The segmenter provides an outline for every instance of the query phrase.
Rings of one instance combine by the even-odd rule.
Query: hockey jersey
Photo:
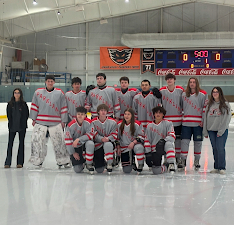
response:
[[[175,135],[174,128],[172,122],[164,119],[158,124],[157,124],[154,122],[149,123],[146,128],[145,133],[145,144],[144,142],[145,152],[147,153],[151,152],[155,152],[156,145],[160,139],[164,139],[167,142],[175,143]],[[169,151],[171,150],[172,152],[171,156],[175,158],[174,153],[175,149],[169,149],[165,149],[166,153],[167,151],[167,158],[170,158],[170,153]],[[166,146],[165,144],[165,148],[168,146],[167,144]],[[175,146],[173,145],[169,145],[170,146]]]
[[[119,118],[120,116],[120,108],[119,101],[117,95],[117,94],[114,88],[109,86],[104,87],[103,89],[95,88],[89,91],[89,93],[85,101],[85,106],[87,106],[91,107],[90,111],[92,115],[93,119],[94,118],[98,116],[97,111],[97,107],[101,104],[105,104],[109,107],[109,111],[107,115],[108,116],[112,116],[114,113],[114,116]]]
[[[134,123],[135,128],[135,132],[133,137],[130,130],[130,124],[125,124],[122,135],[121,134],[120,129],[119,129],[122,122],[123,121],[119,121],[118,124],[118,138],[120,145],[121,152],[124,153],[129,151],[128,146],[131,142],[132,142],[137,138],[143,139],[141,140],[144,141],[144,129],[141,123],[140,122],[135,120],[135,125]]]
[[[76,118],[76,113],[77,115],[76,109],[77,107],[84,106],[86,97],[86,92],[82,90],[81,90],[77,93],[72,92],[74,91],[69,91],[65,93],[65,96],[68,108],[68,116],[69,116],[71,120],[75,118]]]
[[[134,96],[140,92],[137,88],[129,88],[126,93],[123,93],[121,90],[121,88],[117,88],[114,90],[116,90],[119,101],[120,107],[120,119],[123,119],[124,111],[128,108],[132,108],[132,104]]]
[[[92,124],[90,119],[86,118],[85,119],[81,125],[80,126],[77,120],[78,119],[74,119],[67,125],[65,133],[65,141],[67,149],[70,155],[71,155],[76,152],[72,144],[78,137],[79,139],[79,140],[77,148],[82,146],[84,144],[89,140],[93,140],[94,130],[93,124]]]
[[[65,97],[64,93],[61,89],[55,88],[51,91],[47,91],[47,89],[45,88],[40,88],[35,91],[35,92],[33,96],[30,113],[30,117],[31,119],[36,121],[36,123],[47,126],[54,126],[62,122],[66,123],[68,118],[67,115],[67,106]]]
[[[152,112],[152,109],[157,106],[161,105],[161,99],[156,98],[151,91],[148,95],[147,95],[144,97],[141,92],[136,95],[135,95],[133,99],[133,103],[132,108],[134,109],[135,113],[135,118],[143,125],[144,129],[150,121],[151,123],[154,119],[154,116]]]
[[[197,96],[196,93],[190,95],[190,97],[186,97],[186,93],[184,92],[183,91],[182,97],[183,117],[182,124],[183,126],[194,127],[199,126],[200,123],[204,121],[203,120],[205,113],[205,109],[208,102],[208,96],[205,90],[200,90]]]
[[[101,122],[97,117],[92,120],[92,124],[94,128],[94,134],[93,138],[95,145],[95,150],[99,149],[100,148],[103,146],[103,142],[100,140],[104,137],[108,137],[111,142],[115,142],[113,141],[117,140],[118,130],[117,124],[115,120],[113,118],[107,117],[105,121],[103,122]]]
[[[182,94],[184,90],[184,88],[180,86],[175,86],[174,90],[172,91],[169,90],[167,86],[163,87],[159,90],[161,92],[162,96],[162,105],[165,110],[166,110],[166,114],[164,117],[164,119],[166,119],[173,122],[173,126],[180,126],[182,123]]]

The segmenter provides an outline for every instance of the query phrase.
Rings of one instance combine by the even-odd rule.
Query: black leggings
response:
[[[19,144],[17,158],[17,165],[22,165],[23,167],[24,161],[24,143],[26,131],[26,129],[25,129],[18,132],[19,136]],[[12,156],[12,150],[15,137],[15,136],[17,132],[11,132],[9,131],[8,145],[7,152],[7,156],[5,161],[5,165],[7,165],[11,166]]]

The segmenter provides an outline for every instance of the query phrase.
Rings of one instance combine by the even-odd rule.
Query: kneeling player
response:
[[[148,123],[145,132],[145,145],[144,143],[145,148],[146,162],[149,167],[152,167],[153,174],[158,174],[166,172],[166,171],[173,172],[176,170],[174,165],[175,161],[175,149],[174,145],[175,139],[175,134],[172,122],[163,119],[166,113],[166,111],[162,106],[158,106],[154,108],[153,107],[152,111],[156,121]],[[162,156],[166,153],[167,163],[161,166]]]
[[[76,118],[71,121],[66,128],[65,138],[65,142],[71,159],[74,170],[77,173],[81,173],[84,168],[84,167],[85,160],[83,156],[83,152],[85,149],[86,162],[86,166],[87,168],[90,172],[92,174],[94,170],[93,163],[94,150],[93,135],[94,129],[91,123],[91,120],[87,118],[86,117],[87,110],[83,107],[77,107],[76,109],[77,113]]]
[[[98,117],[92,120],[92,123],[94,127],[94,133],[95,133],[93,138],[95,145],[94,160],[94,164],[95,168],[98,173],[102,173],[104,171],[106,163],[104,157],[106,158],[107,164],[107,171],[108,173],[112,172],[112,168],[114,149],[114,143],[117,139],[118,132],[117,128],[117,124],[115,120],[113,118],[107,117],[107,114],[109,110],[108,106],[104,104],[100,104],[97,108]]]
[[[132,171],[133,165],[133,150],[135,154],[138,161],[138,166],[137,171],[140,172],[142,171],[144,164],[144,148],[142,144],[143,142],[144,144],[144,132],[143,127],[140,122],[135,120],[134,115],[134,110],[130,108],[124,110],[124,116],[123,120],[118,123],[119,130],[118,131],[118,138],[117,151],[118,155],[121,155],[121,160],[124,174],[125,173],[129,173]]]

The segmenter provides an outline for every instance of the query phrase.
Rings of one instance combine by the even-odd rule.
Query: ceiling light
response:
[[[33,0],[33,4],[35,5],[39,4],[35,1],[37,0]]]
[[[60,11],[58,11],[57,14],[60,15],[61,15]]]
[[[109,22],[105,19],[103,17],[100,21],[100,24],[107,24]]]
[[[125,0],[126,3],[130,1],[129,0]]]

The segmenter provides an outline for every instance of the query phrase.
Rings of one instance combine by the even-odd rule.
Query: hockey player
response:
[[[124,117],[122,121],[119,121],[118,126],[118,134],[117,151],[118,155],[121,155],[121,159],[123,171],[125,173],[129,173],[132,171],[133,153],[134,152],[138,161],[138,166],[137,171],[141,173],[144,165],[144,148],[142,144],[144,143],[144,131],[143,127],[139,121],[135,120],[134,115],[134,110],[131,108],[129,108],[124,110]]]
[[[166,172],[166,171],[173,172],[176,170],[174,165],[175,161],[175,150],[174,146],[175,138],[175,134],[172,122],[167,120],[163,119],[166,114],[166,110],[160,106],[156,106],[152,111],[156,121],[148,123],[145,132],[145,141],[144,145],[145,149],[146,162],[148,166],[152,166],[152,170],[154,174],[158,174]],[[162,157],[166,152],[167,161],[166,165],[161,165]]]
[[[119,81],[120,81],[120,84],[121,88],[116,88],[118,98],[119,100],[121,113],[120,111],[120,119],[123,119],[124,113],[124,111],[128,108],[132,108],[132,104],[134,96],[140,92],[137,88],[128,88],[129,86],[129,78],[127,77],[121,77]]]
[[[118,122],[120,115],[120,107],[118,99],[116,92],[114,88],[109,86],[106,86],[106,75],[102,73],[98,73],[96,76],[97,83],[97,87],[89,91],[85,102],[85,108],[89,110],[89,108],[92,115],[92,118],[98,117],[97,108],[100,104],[105,104],[108,106],[109,110],[107,116],[111,117],[115,117],[115,118]]]
[[[176,160],[178,168],[182,168],[181,155],[181,139],[182,119],[182,94],[184,90],[184,88],[180,86],[175,85],[176,78],[177,77],[173,74],[170,73],[165,76],[166,83],[167,81],[167,86],[161,87],[160,91],[162,95],[162,103],[163,107],[166,111],[166,116],[165,114],[164,118],[172,122],[174,127],[176,138],[175,142]]]
[[[154,117],[152,113],[152,109],[157,106],[161,105],[161,94],[156,87],[155,89],[154,87],[153,91],[150,91],[151,85],[149,80],[143,80],[141,83],[142,92],[141,92],[134,96],[132,108],[134,109],[135,113],[135,118],[143,125],[144,129],[145,129],[148,123],[154,121]]]
[[[46,75],[45,80],[46,88],[40,88],[35,91],[32,101],[30,113],[30,118],[33,120],[32,125],[34,126],[32,135],[31,144],[31,157],[29,161],[34,165],[41,166],[44,161],[45,157],[47,153],[47,148],[48,134],[50,136],[55,154],[57,163],[59,166],[70,167],[70,158],[68,153],[66,149],[64,138],[63,129],[67,120],[67,106],[65,96],[62,90],[54,87],[55,79],[53,75]]]
[[[87,110],[83,107],[81,107],[83,106],[75,108],[77,113],[76,118],[71,121],[66,128],[65,137],[65,142],[70,156],[74,171],[77,173],[81,173],[84,168],[85,159],[84,159],[83,155],[83,151],[85,151],[86,165],[87,169],[89,170],[92,175],[94,170],[93,164],[94,148],[93,138],[94,132],[93,124],[92,126],[91,124],[91,120],[86,117]]]
[[[183,168],[185,168],[191,137],[193,134],[194,148],[194,165],[195,169],[199,169],[200,167],[199,161],[200,159],[202,145],[203,137],[202,130],[203,132],[203,121],[206,105],[208,101],[208,97],[206,91],[200,89],[199,83],[197,77],[191,77],[188,81],[187,87],[185,91],[182,95],[183,113],[184,113],[182,122],[181,145],[181,152],[182,164]]]
[[[65,95],[66,100],[68,108],[68,122],[69,122],[75,118],[76,118],[76,113],[77,115],[76,109],[77,107],[84,106],[86,97],[86,91],[80,90],[80,87],[82,83],[82,80],[78,77],[74,77],[72,80],[72,86],[73,90],[71,91],[66,92]]]
[[[99,116],[93,119],[92,123],[94,127],[94,135],[93,139],[95,144],[94,161],[94,165],[96,170],[98,173],[102,173],[104,171],[105,167],[105,161],[104,156],[105,156],[107,163],[107,171],[108,173],[112,172],[112,168],[114,149],[114,143],[117,139],[118,132],[117,125],[116,121],[112,118],[107,116],[109,109],[105,104],[102,104],[97,107],[97,112]]]

